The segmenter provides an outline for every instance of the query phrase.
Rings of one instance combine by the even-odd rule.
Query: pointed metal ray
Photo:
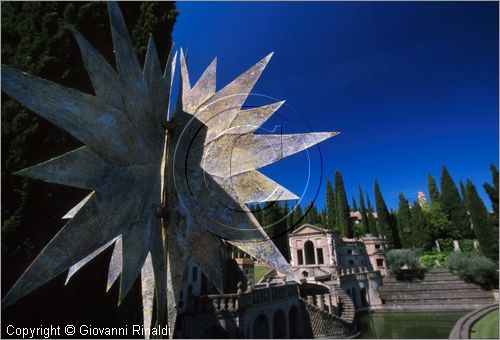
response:
[[[188,113],[192,113],[195,111],[191,111],[187,106],[190,104],[184,105],[184,103],[190,103],[190,95],[191,87],[190,83],[189,74],[186,57],[182,48],[181,47],[180,54],[180,67],[181,85],[182,97],[181,95],[183,106],[183,110]]]
[[[158,227],[161,227],[153,222],[153,215],[154,207],[150,207],[149,214],[150,218],[140,224],[136,224],[130,231],[126,231],[122,236],[122,246],[124,250],[122,253],[122,267],[120,283],[120,290],[119,301],[121,302],[129,292],[138,276],[140,272],[151,246],[151,233],[153,228]]]
[[[66,285],[74,274],[84,266],[104,251],[115,242],[116,242],[117,238],[115,238],[110,241],[77,263],[75,265],[71,266],[68,272],[65,284]]]
[[[34,166],[22,170],[15,173],[15,174],[45,181],[79,188],[92,190],[96,189],[103,179],[111,169],[112,165],[101,158],[89,148],[85,146],[60,156]]]
[[[221,294],[223,293],[224,278],[223,274],[224,270],[224,261],[223,254],[221,254],[221,249],[223,249],[223,242],[217,237],[207,232],[203,231],[198,228],[192,228],[189,233],[187,247],[186,251],[190,254],[191,259],[196,263],[202,272],[206,275],[208,279]]]
[[[299,199],[299,197],[258,171],[254,170],[242,173],[231,177],[230,181],[238,197],[240,203],[268,202],[273,201],[292,200]]]
[[[123,109],[123,99],[120,91],[117,91],[121,86],[118,76],[113,68],[100,53],[99,54],[79,32],[74,31],[74,35],[80,48],[83,60],[92,82],[96,94],[99,98],[107,103]]]
[[[167,105],[167,118],[170,119],[170,110],[171,96],[171,92],[174,74],[176,69],[177,51],[173,52],[173,45],[167,61],[167,62],[163,78],[164,82],[165,93],[168,94],[168,98],[166,99]],[[160,119],[164,119],[163,112]]]
[[[167,240],[168,244],[167,249],[167,287],[166,291],[167,309],[167,324],[171,327],[172,333],[175,327],[177,316],[177,309],[182,285],[183,273],[187,263],[187,255],[184,251],[182,236],[171,228],[167,228]],[[169,334],[172,339],[174,334]]]
[[[167,287],[166,276],[167,278],[166,270],[165,255],[163,243],[162,229],[155,229],[153,231],[151,251],[151,257],[155,280],[156,309],[156,325],[164,325],[166,322],[165,314],[166,302],[166,291]]]
[[[234,119],[231,123],[226,133],[235,134],[240,134],[253,133],[279,109],[286,101],[280,101],[272,104],[250,109],[244,110],[239,111]],[[206,143],[210,141],[207,139]]]
[[[284,158],[304,150],[338,134],[338,132],[325,132],[323,133],[285,134],[281,135],[259,135],[255,134],[237,135],[224,135],[210,143],[204,150],[202,166],[204,170],[213,175],[220,177],[230,177],[248,171],[260,168],[278,161]]]
[[[96,97],[59,85],[49,81],[22,73],[2,64],[2,90],[28,108],[66,131],[84,143],[105,159],[121,164],[126,164],[132,159],[138,163],[145,163],[154,161],[153,157],[141,138],[129,138],[133,135],[136,135],[136,131],[121,111],[114,107],[99,102]]]
[[[234,115],[241,107],[247,98],[273,54],[271,53],[223,88],[213,96],[204,104],[199,109],[196,116],[200,121],[209,127],[209,130],[214,129],[217,125],[217,123],[212,121],[215,117],[229,111]],[[226,124],[229,124],[233,118],[225,120]],[[226,125],[223,130],[228,127]]]
[[[299,279],[286,260],[273,242],[264,231],[249,209],[243,205],[241,210],[246,214],[238,214],[241,215],[246,215],[251,225],[257,226],[259,231],[261,232],[261,237],[251,241],[227,240],[231,243],[258,260],[265,263],[278,272],[286,275],[286,277],[299,282]],[[263,227],[269,227],[268,225]]]
[[[60,219],[70,219],[74,217],[78,212],[86,203],[94,194],[94,192],[93,192],[87,196],[70,210]]]
[[[142,193],[137,196],[143,198],[148,197],[147,201],[142,203],[139,218],[133,222],[132,228],[124,231],[122,235],[122,268],[121,272],[119,300],[122,301],[132,287],[140,272],[146,258],[151,248],[152,234],[155,229],[161,229],[160,219],[154,215],[155,208],[159,207],[161,198],[160,191],[160,177],[159,170],[156,165],[149,166],[157,171],[157,178],[140,179],[142,188],[138,188]]]
[[[265,263],[272,268],[281,273],[286,275],[289,278],[298,282],[298,278],[286,260],[273,242],[264,231],[264,230],[247,206],[242,206],[247,216],[252,222],[252,224],[257,225],[262,232],[262,238],[253,242],[234,242],[232,243],[244,251],[258,260]],[[263,226],[267,228],[271,226]]]
[[[123,251],[122,244],[122,238],[123,237],[119,236],[116,241],[110,262],[108,271],[107,284],[106,291],[109,291],[114,283],[120,275],[122,270],[122,255]]]
[[[154,296],[155,286],[154,282],[155,280],[152,262],[150,253],[148,253],[143,266],[141,270],[141,289],[142,293],[143,315],[143,323],[145,328],[148,329],[151,327],[152,316],[153,312],[153,302]],[[145,338],[149,339],[149,336],[146,332]]]
[[[3,307],[13,304],[22,297],[28,294],[70,267],[81,258],[86,256],[105,244],[115,237],[119,230],[120,223],[116,224],[110,222],[117,222],[115,217],[111,218],[109,213],[106,208],[110,205],[100,201],[97,196],[90,200],[80,211],[50,242],[42,251],[35,260],[23,274],[10,290],[4,298],[2,302]],[[68,245],[72,245],[71,249]]]
[[[166,94],[162,93],[164,89],[164,84],[161,67],[159,60],[158,55],[154,41],[152,35],[150,35],[144,66],[144,77],[146,84],[148,88],[148,93],[153,96],[149,99],[151,103],[158,105],[161,96],[166,96]]]
[[[114,46],[116,62],[120,78],[125,82],[128,87],[139,87],[142,83],[143,78],[140,66],[137,58],[125,23],[117,2],[109,1],[107,4],[111,27],[112,37]]]
[[[186,108],[186,112],[194,112],[202,104],[208,99],[212,97],[216,92],[216,72],[217,58],[214,58],[210,65],[206,68],[202,75],[193,87],[189,92],[186,101],[183,102],[184,107]]]

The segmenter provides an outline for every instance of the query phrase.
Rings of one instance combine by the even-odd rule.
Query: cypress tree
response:
[[[366,196],[367,200],[368,214],[367,212],[368,222],[368,228],[369,232],[375,234],[377,233],[377,229],[376,220],[374,216],[374,210],[370,202],[369,196],[367,192]]]
[[[358,211],[358,209],[354,196],[352,196],[352,204],[351,211],[354,211],[352,212]]]
[[[403,248],[410,248],[414,246],[412,240],[413,239],[412,234],[412,221],[410,209],[408,201],[401,192],[399,195],[399,206],[397,214],[397,223],[399,230],[401,238],[401,244]]]
[[[492,174],[493,185],[485,182],[483,186],[489,197],[490,198],[493,210],[493,223],[498,226],[499,222],[499,174],[498,170],[492,162],[490,165],[491,176]]]
[[[397,218],[396,213],[395,211],[391,210],[390,215],[391,231],[393,238],[393,243],[395,248],[401,248],[401,239],[397,222]]]
[[[414,247],[421,248],[428,250],[432,249],[432,238],[427,219],[423,210],[417,199],[413,205],[411,212],[412,236],[412,244]]]
[[[384,200],[380,189],[377,180],[375,180],[374,188],[375,196],[375,200],[378,218],[377,219],[377,227],[379,234],[386,236],[391,248],[396,248],[400,247],[399,240],[399,236],[397,232],[397,228]]]
[[[360,207],[360,211],[363,227],[364,233],[370,233],[370,230],[368,218],[363,195],[361,186],[359,186],[359,197]]]
[[[321,226],[325,228],[329,227],[328,226],[327,223],[326,213],[326,209],[324,209],[319,212]]]
[[[336,171],[334,178],[336,203],[337,203],[336,207],[337,217],[337,223],[341,232],[341,236],[346,237],[353,238],[353,229],[352,222],[350,218],[350,211],[349,207],[342,177],[339,171]]]
[[[284,216],[286,221],[287,228],[288,230],[291,226],[289,219],[289,211],[288,202],[286,201],[285,200],[282,211],[282,215]]]
[[[497,262],[498,262],[498,253],[499,249],[498,244],[498,224],[495,229],[491,223],[488,212],[483,202],[479,196],[473,183],[469,180],[467,180],[466,188],[467,190],[467,195],[470,208],[470,215],[476,237],[479,243],[481,253],[485,256]]]
[[[455,183],[445,166],[443,164],[441,179],[441,208],[451,222],[452,233],[453,237],[461,239],[474,237],[469,221],[466,209],[464,203],[461,198]]]
[[[295,228],[298,228],[304,224],[304,218],[301,206],[299,202],[297,202],[293,212],[293,223],[295,226]]]
[[[465,206],[468,211],[469,209],[469,204],[467,200],[467,191],[465,186],[461,180],[460,181],[459,183],[460,187],[460,192]]]
[[[430,173],[428,176],[428,187],[429,195],[431,202],[431,203],[436,202],[440,202],[440,193],[437,187],[436,181],[434,179]]]
[[[326,187],[326,217],[327,221],[326,224],[329,229],[334,230],[335,224],[335,217],[336,213],[335,208],[334,193],[330,180],[327,180]]]

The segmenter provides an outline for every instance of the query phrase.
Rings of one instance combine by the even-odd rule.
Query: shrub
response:
[[[387,252],[387,259],[389,272],[394,276],[399,279],[409,278],[410,279],[421,273],[421,270],[418,258],[414,250],[408,249],[395,249]]]
[[[485,287],[498,286],[498,278],[497,265],[489,259],[477,253],[470,253],[460,252],[458,253],[454,253],[449,256],[447,261],[448,267],[452,273],[457,274],[465,280],[471,282],[476,283]]]
[[[447,257],[451,254],[448,253],[438,252],[431,252],[424,254],[419,257],[419,260],[423,268],[445,268],[447,265],[446,261]]]

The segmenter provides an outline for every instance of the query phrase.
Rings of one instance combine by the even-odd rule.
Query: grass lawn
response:
[[[499,339],[499,310],[497,309],[490,312],[484,316],[475,323],[473,325],[470,332],[470,338],[475,339]]]
[[[271,270],[271,268],[264,264],[255,264],[254,267],[254,282],[257,283],[267,272]]]

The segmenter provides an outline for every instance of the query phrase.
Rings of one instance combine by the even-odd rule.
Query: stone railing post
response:
[[[317,294],[319,295],[316,295],[318,306],[322,311],[324,308],[324,298],[322,294]]]
[[[310,295],[308,295],[307,298],[307,303],[310,305],[314,305],[314,297]]]

